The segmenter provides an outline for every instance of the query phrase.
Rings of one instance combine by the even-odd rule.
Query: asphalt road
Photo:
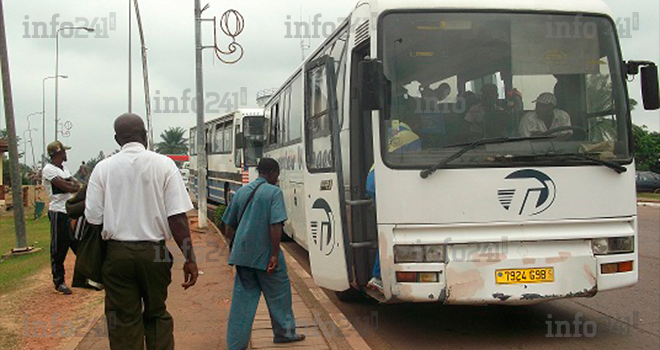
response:
[[[560,346],[564,349],[660,349],[660,207],[640,207],[638,211],[639,218],[640,276],[639,283],[630,288],[598,293],[594,298],[580,298],[548,302],[527,306],[448,306],[437,304],[403,304],[383,305],[369,300],[356,303],[345,303],[338,301],[333,292],[325,292],[353,324],[370,346],[375,349],[437,349],[441,348],[468,349],[483,347],[495,349],[520,349],[524,348],[553,349]],[[285,243],[293,255],[309,272],[309,264],[306,252],[294,243]],[[564,334],[564,320],[570,323],[570,337],[556,337],[557,333]]]

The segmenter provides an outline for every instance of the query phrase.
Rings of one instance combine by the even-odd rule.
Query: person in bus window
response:
[[[481,103],[471,107],[465,117],[465,119],[469,124],[470,139],[477,139],[483,137],[484,133],[484,118],[489,112],[498,111],[504,111],[501,107],[497,105],[498,99],[498,90],[496,85],[492,84],[484,84],[481,89]]]
[[[549,92],[544,92],[535,100],[536,106],[535,110],[524,115],[520,122],[519,129],[520,136],[525,137],[541,134],[549,130],[571,125],[571,117],[564,111],[556,108],[557,102],[555,95]],[[556,133],[557,136],[568,136],[572,135],[572,130],[567,130]]]

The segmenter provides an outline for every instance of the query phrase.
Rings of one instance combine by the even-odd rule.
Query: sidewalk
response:
[[[197,284],[186,291],[180,286],[183,281],[181,252],[172,241],[167,246],[175,257],[167,304],[169,312],[173,315],[175,327],[175,341],[177,349],[226,349],[226,327],[228,320],[233,287],[234,269],[227,264],[228,252],[226,242],[217,229],[212,224],[207,233],[199,233],[194,229],[192,235],[197,256],[200,273]],[[336,309],[329,310],[318,301],[317,288],[309,288],[311,277],[299,275],[303,268],[285,251],[286,259],[292,284],[293,306],[298,333],[307,334],[307,339],[301,342],[285,344],[276,344],[272,342],[272,330],[265,302],[262,297],[254,323],[250,348],[259,350],[293,348],[297,350],[316,349],[366,349],[362,346],[355,346],[356,343],[366,345],[356,332],[349,335],[345,334],[350,327],[338,327]],[[82,338],[65,345],[64,350],[109,350],[105,320],[101,306],[96,311],[98,319],[94,327]],[[196,221],[196,217],[189,215],[191,221]]]

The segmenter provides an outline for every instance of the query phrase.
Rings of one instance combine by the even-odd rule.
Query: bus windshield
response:
[[[566,155],[572,164],[589,163],[584,157],[569,157],[576,154],[609,161],[630,162],[628,108],[614,26],[608,18],[599,16],[508,13],[415,13],[387,13],[382,20],[380,43],[386,77],[389,81],[387,102],[381,125],[382,152],[385,163],[392,167],[421,168],[430,166],[453,154],[467,144],[490,139],[511,138],[510,142],[483,142],[451,161],[451,166],[460,167],[546,164],[560,161],[557,155]]]
[[[243,119],[244,135],[245,144],[244,147],[244,153],[245,165],[252,166],[256,166],[258,161],[262,156],[264,144],[264,117],[247,117]]]

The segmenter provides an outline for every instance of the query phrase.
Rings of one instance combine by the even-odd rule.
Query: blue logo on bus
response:
[[[319,198],[314,203],[312,207],[312,215],[310,225],[311,236],[314,243],[321,252],[327,256],[333,252],[335,245],[335,232],[336,228],[334,215],[328,202],[321,198]]]
[[[523,215],[533,216],[541,213],[548,209],[554,202],[556,194],[556,187],[554,182],[549,176],[542,172],[530,169],[525,169],[514,172],[505,178],[506,185],[498,190],[498,198],[501,205],[508,211],[512,211],[522,216]]]

